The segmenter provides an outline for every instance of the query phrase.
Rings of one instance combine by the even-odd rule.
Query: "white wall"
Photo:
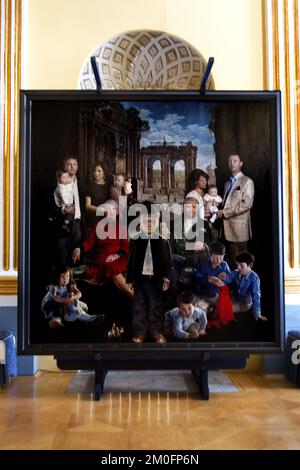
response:
[[[162,30],[176,35],[189,42],[201,52],[206,59],[210,56],[216,57],[213,72],[217,89],[263,89],[262,52],[262,25],[261,0],[111,0],[107,1],[99,0],[27,0],[28,8],[28,36],[27,40],[25,82],[28,89],[38,88],[43,89],[75,89],[81,65],[96,46],[120,32],[138,29],[147,29]]]

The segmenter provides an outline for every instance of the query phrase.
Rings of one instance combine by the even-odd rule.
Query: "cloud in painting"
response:
[[[151,111],[143,108],[139,110],[141,119],[149,121],[150,131],[142,133],[141,143],[141,147],[146,147],[150,145],[161,143],[165,140],[175,145],[181,145],[186,142],[190,141],[197,146],[197,167],[200,167],[204,169],[211,163],[215,163],[215,156],[213,147],[214,139],[214,135],[208,128],[208,126],[201,126],[196,123],[184,125],[185,117],[175,113],[169,113],[164,115],[159,119],[153,119]]]

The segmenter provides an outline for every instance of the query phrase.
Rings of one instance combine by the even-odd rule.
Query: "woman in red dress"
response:
[[[76,248],[73,253],[73,263],[81,258],[81,252],[86,253],[92,249],[95,251],[94,256],[94,262],[92,266],[88,267],[85,271],[94,282],[98,284],[108,282],[111,278],[117,288],[131,298],[133,297],[133,290],[129,288],[124,275],[127,269],[127,261],[129,248],[129,244],[127,236],[127,228],[124,229],[123,238],[120,238],[119,228],[120,228],[118,216],[118,204],[114,200],[109,200],[100,206],[107,215],[105,219],[95,224],[92,230],[88,235],[85,241],[82,243],[81,248]]]

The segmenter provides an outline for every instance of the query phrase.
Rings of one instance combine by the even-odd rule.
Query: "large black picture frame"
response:
[[[277,353],[284,350],[284,278],[283,255],[283,208],[281,130],[281,92],[240,91],[231,92],[208,92],[204,95],[194,92],[154,92],[104,91],[100,93],[77,91],[21,91],[20,172],[19,227],[19,271],[18,280],[19,354],[36,355],[79,352],[136,352],[157,352],[161,354],[171,351],[181,356],[188,352],[214,351],[266,353]],[[265,227],[259,227],[262,232],[269,231],[272,240],[262,237],[262,243],[269,241],[268,249],[272,260],[272,269],[268,271],[267,277],[272,272],[268,293],[272,307],[271,340],[259,337],[257,341],[214,341],[197,343],[189,342],[169,342],[163,345],[151,343],[140,344],[109,342],[45,343],[32,340],[31,329],[34,318],[41,313],[34,311],[31,296],[31,282],[34,277],[31,269],[33,253],[32,238],[32,201],[38,188],[34,184],[32,173],[33,163],[32,144],[36,131],[33,125],[35,104],[44,105],[45,116],[47,112],[47,104],[56,103],[96,102],[104,100],[110,102],[167,102],[174,101],[178,102],[229,103],[266,103],[269,110],[270,136],[270,159],[268,165],[268,182],[270,186],[266,188],[268,196],[268,222]],[[261,162],[255,163],[255,154],[252,160],[257,167]],[[260,196],[263,196],[264,188],[261,188]],[[43,159],[43,154],[38,157]]]

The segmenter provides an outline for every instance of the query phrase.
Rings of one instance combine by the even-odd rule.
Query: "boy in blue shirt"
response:
[[[261,307],[260,298],[261,300],[260,281],[259,276],[252,270],[255,260],[253,255],[248,252],[241,252],[236,258],[237,270],[233,272],[231,276],[232,286],[232,295],[233,313],[240,313],[248,311],[252,308],[252,312],[255,320],[267,321],[266,317],[261,315]]]
[[[231,282],[231,272],[228,264],[224,261],[225,251],[225,246],[220,242],[214,242],[210,248],[210,259],[200,264],[196,269],[194,275],[196,286],[197,295],[206,300],[211,305],[215,305],[219,297],[219,288]]]

